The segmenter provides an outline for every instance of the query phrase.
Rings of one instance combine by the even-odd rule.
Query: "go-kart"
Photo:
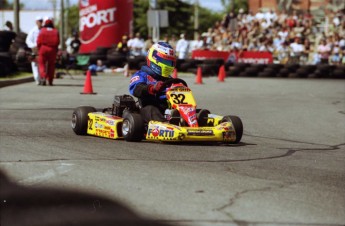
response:
[[[86,106],[77,107],[73,112],[71,125],[74,132],[78,135],[91,135],[114,139],[123,139],[127,141],[139,141],[144,140],[166,142],[192,142],[196,141],[203,142],[239,143],[242,137],[243,131],[243,124],[239,117],[230,115],[226,116],[212,115],[208,109],[196,109],[196,103],[191,90],[187,85],[185,81],[177,78],[173,78],[164,82],[168,104],[168,108],[165,112],[166,122],[151,121],[147,124],[145,124],[140,113],[140,105],[132,96],[128,95],[115,96],[112,107],[106,108],[101,111],[97,111],[94,107]]]

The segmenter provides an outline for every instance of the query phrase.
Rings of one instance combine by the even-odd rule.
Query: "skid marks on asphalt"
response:
[[[47,170],[43,172],[37,174],[18,181],[19,184],[30,185],[32,185],[40,183],[44,181],[48,181],[50,179],[54,177],[57,177],[66,174],[72,170],[73,170],[73,168],[74,164],[68,163],[60,163],[59,165],[53,168]]]

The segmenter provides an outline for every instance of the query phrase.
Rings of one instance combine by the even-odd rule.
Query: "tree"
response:
[[[225,13],[233,10],[237,13],[241,7],[246,13],[248,10],[248,0],[221,0],[221,2],[225,10],[224,11]]]
[[[75,31],[79,31],[79,7],[78,5],[74,5],[66,9],[68,12],[68,27],[69,29],[70,27],[69,32],[73,33],[71,32]]]
[[[193,16],[194,14],[193,7],[191,4],[184,2],[180,0],[158,0],[158,9],[167,10],[169,18],[169,28],[160,28],[160,35],[178,35],[182,33],[187,34],[187,38],[193,38],[194,28],[194,20]],[[134,32],[140,32],[142,36],[146,37],[148,35],[147,18],[147,12],[149,9],[149,0],[134,0]],[[210,27],[212,27],[216,21],[221,20],[221,14],[215,13],[205,8],[199,7],[199,32],[201,33],[205,31]]]
[[[9,3],[8,0],[0,0],[0,10],[13,10],[13,3]],[[24,8],[24,4],[22,3],[19,4],[20,9],[23,9]]]
[[[215,13],[208,9],[200,7],[199,10],[199,33],[202,33],[208,30],[208,28],[210,28],[214,26],[216,21],[220,21],[219,22],[222,20],[223,14],[221,13]]]

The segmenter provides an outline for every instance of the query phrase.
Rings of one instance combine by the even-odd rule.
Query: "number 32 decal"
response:
[[[185,100],[185,95],[183,94],[171,94],[172,99],[173,97],[173,102],[176,104],[187,104],[189,103],[183,101]]]

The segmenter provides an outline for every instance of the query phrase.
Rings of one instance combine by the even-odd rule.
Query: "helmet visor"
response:
[[[168,56],[160,53],[158,51],[154,50],[152,55],[155,60],[156,58],[157,62],[159,62],[167,66],[174,67],[175,67],[176,62],[174,58]]]

